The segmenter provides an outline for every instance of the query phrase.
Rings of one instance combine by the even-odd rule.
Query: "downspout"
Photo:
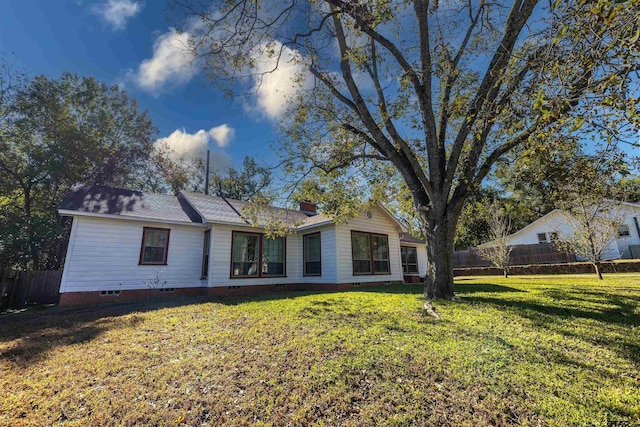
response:
[[[638,217],[634,217],[634,222],[636,229],[637,232],[639,237],[640,237],[640,225],[638,221]]]

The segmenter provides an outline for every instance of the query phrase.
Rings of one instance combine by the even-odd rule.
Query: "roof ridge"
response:
[[[242,216],[234,206],[223,196],[216,196],[222,198],[233,211],[246,223],[250,225],[250,222],[243,218]]]

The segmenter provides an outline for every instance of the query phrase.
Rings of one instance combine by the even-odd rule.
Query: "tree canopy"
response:
[[[60,268],[66,248],[64,244],[65,222],[57,217],[57,207],[63,196],[74,183],[81,182],[126,187],[137,180],[139,171],[143,168],[153,147],[153,136],[156,130],[146,113],[139,111],[137,104],[116,86],[110,86],[93,79],[65,73],[58,80],[39,75],[31,79],[23,74],[15,75],[6,67],[0,78],[0,201],[0,265],[34,269],[45,268]]]
[[[509,2],[467,1],[375,1],[321,0],[285,2],[215,1],[210,5],[175,0],[174,4],[185,14],[191,50],[213,81],[231,93],[261,93],[260,86],[284,70],[297,90],[288,98],[282,126],[283,136],[281,151],[290,161],[288,171],[345,180],[344,173],[356,174],[354,186],[367,185],[368,169],[390,164],[406,185],[428,243],[428,266],[425,295],[431,298],[453,297],[452,254],[455,229],[467,198],[477,190],[498,161],[510,154],[525,155],[591,140],[601,145],[593,148],[607,157],[619,154],[618,141],[637,144],[638,110],[637,86],[640,3],[636,0],[614,2],[577,0],[546,2],[519,0]]]
[[[241,167],[230,167],[224,172],[216,171],[211,174],[210,181],[210,193],[229,198],[240,200],[247,200],[262,197],[267,197],[271,183],[271,169],[266,166],[258,164],[253,157],[245,156]]]

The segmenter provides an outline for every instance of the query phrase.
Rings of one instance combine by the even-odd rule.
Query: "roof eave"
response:
[[[82,217],[87,217],[107,219],[114,219],[131,221],[148,222],[163,223],[181,225],[194,226],[201,227],[206,224],[189,221],[182,221],[148,217],[137,217],[124,215],[104,214],[62,209],[58,209],[58,213],[62,216],[68,216],[73,217],[77,216]]]
[[[408,233],[408,230],[404,224],[397,218],[386,208],[380,203],[376,202],[376,205],[380,208],[397,224],[399,228],[402,233]]]

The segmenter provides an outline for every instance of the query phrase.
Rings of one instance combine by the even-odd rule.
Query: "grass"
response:
[[[332,425],[422,425],[455,426],[513,425],[583,426],[640,425],[640,275],[608,275],[602,283],[589,276],[540,276],[461,278],[456,282],[459,301],[438,303],[441,322],[421,314],[420,286],[387,287],[338,293],[289,293],[220,303],[196,299],[158,300],[115,306],[40,310],[0,316],[0,425]]]

